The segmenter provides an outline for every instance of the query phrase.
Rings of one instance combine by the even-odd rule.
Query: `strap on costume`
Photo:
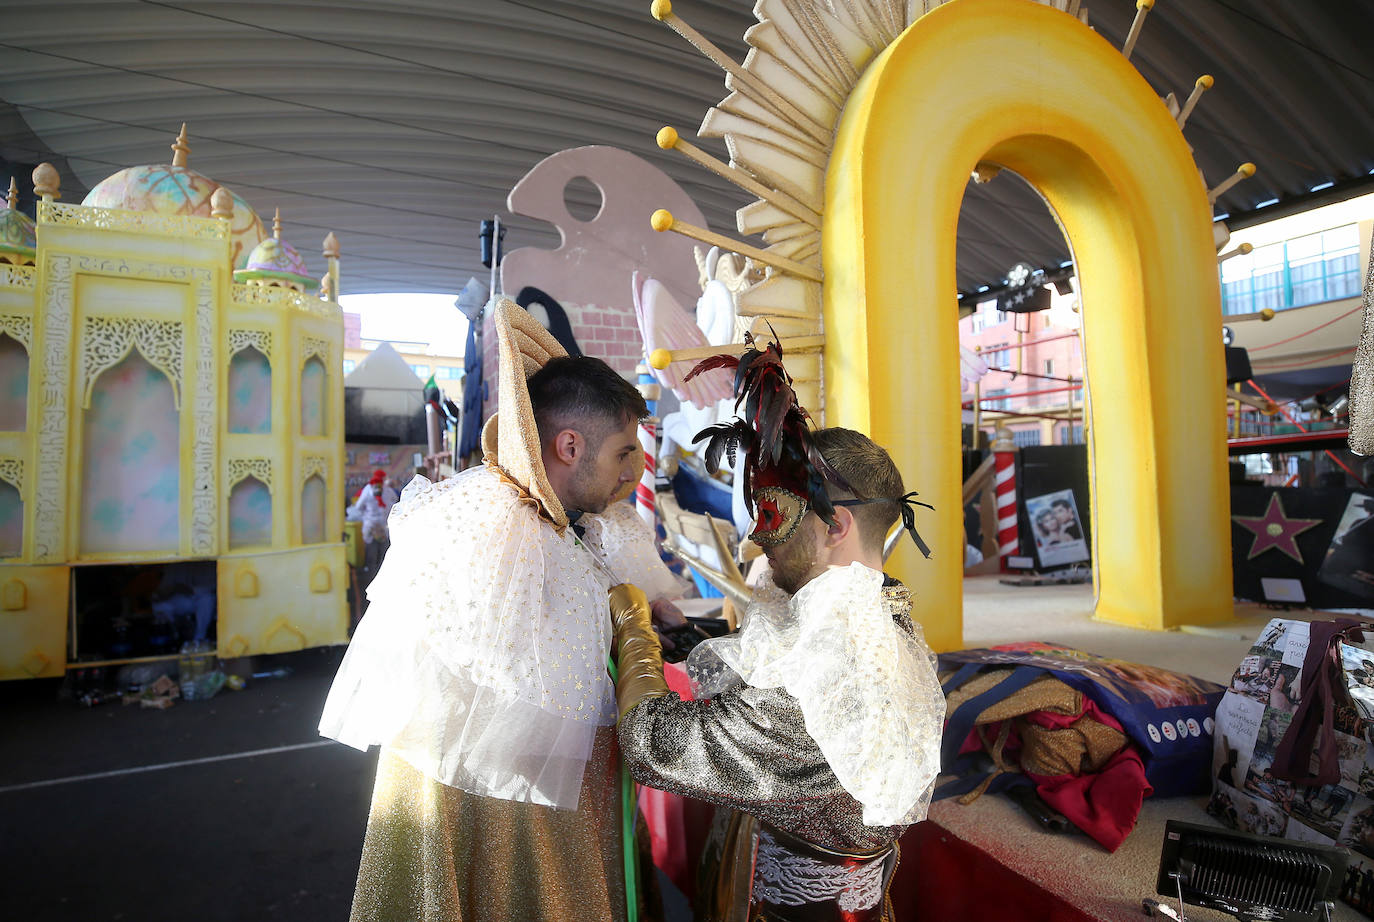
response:
[[[931,558],[931,550],[916,530],[914,506],[920,506],[933,510],[933,506],[927,503],[917,501],[913,498],[919,495],[917,491],[911,491],[900,497],[879,497],[867,499],[832,500],[833,506],[855,506],[884,502],[893,502],[898,503],[903,525],[925,558]]]
[[[1002,681],[959,705],[948,717],[942,741],[941,767],[954,765],[964,741],[973,730],[977,718],[986,707],[1024,688],[1045,674],[1044,670],[1031,666],[1016,666]]]
[[[622,759],[621,773],[622,829],[623,862],[626,898],[626,922],[638,922],[637,868],[638,864],[637,845],[635,835],[635,825],[638,809],[635,783]],[[613,683],[618,680],[618,671],[613,658],[607,658],[607,670]]]

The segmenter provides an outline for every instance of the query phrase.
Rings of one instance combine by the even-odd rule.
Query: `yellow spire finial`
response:
[[[188,143],[187,125],[183,122],[179,134],[171,147],[174,153],[172,165],[179,167],[188,167],[189,157],[191,149]]]
[[[341,253],[338,239],[331,230],[323,241],[323,257],[328,258],[338,259]]]
[[[18,193],[16,181],[13,176],[11,176],[7,200],[7,207],[11,210],[16,210],[18,198]]]
[[[280,209],[276,207],[273,222],[273,237],[279,241],[281,238],[281,226]]]

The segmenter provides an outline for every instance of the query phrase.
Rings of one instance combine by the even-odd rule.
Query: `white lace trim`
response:
[[[682,598],[688,590],[686,582],[675,576],[659,556],[653,531],[629,502],[615,502],[600,514],[584,516],[579,522],[585,524],[584,540],[606,563],[616,580],[639,586],[651,601]]]
[[[866,910],[878,905],[883,896],[884,855],[851,867],[818,861],[809,857],[796,854],[775,842],[766,832],[759,832],[754,883],[756,892],[773,905],[800,906],[834,900],[842,911]]]

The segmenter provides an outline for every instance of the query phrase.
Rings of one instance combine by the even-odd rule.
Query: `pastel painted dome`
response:
[[[183,124],[182,134],[172,146],[175,152],[173,164],[140,166],[124,169],[100,182],[87,195],[81,204],[88,206],[149,212],[172,215],[212,216],[211,197],[222,185],[186,166],[189,153]],[[261,219],[241,197],[226,188],[232,197],[234,208],[231,224],[233,265],[237,268],[245,266],[249,253],[268,236]]]
[[[294,247],[280,239],[280,214],[274,220],[274,235],[259,243],[250,253],[243,268],[234,271],[235,282],[291,287],[303,291],[310,291],[319,287],[319,282],[310,276],[303,259]]]
[[[21,265],[32,265],[36,256],[36,230],[34,221],[17,209],[17,189],[12,177],[7,206],[0,210],[0,261]]]

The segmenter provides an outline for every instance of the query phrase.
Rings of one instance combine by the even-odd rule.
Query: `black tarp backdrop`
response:
[[[1284,516],[1289,519],[1316,519],[1319,523],[1294,537],[1301,563],[1275,547],[1249,558],[1256,534],[1233,520],[1230,534],[1235,597],[1265,601],[1261,578],[1297,579],[1301,582],[1307,604],[1317,608],[1374,607],[1374,492],[1335,488],[1274,488],[1242,481],[1231,485],[1231,516],[1264,517],[1272,495],[1279,495]],[[1026,446],[1017,452],[1019,539],[1023,556],[1036,556],[1033,528],[1025,506],[1028,499],[1067,490],[1072,491],[1085,540],[1091,549],[1089,491],[1086,446]],[[1340,541],[1332,546],[1344,516],[1348,520]]]
[[[364,388],[345,387],[345,441],[350,442],[378,444],[427,444],[426,420],[423,403],[419,399],[421,391],[418,380],[415,392],[414,408],[406,413],[386,413],[372,412],[364,409]]]
[[[1279,495],[1284,516],[1289,519],[1319,519],[1319,523],[1294,537],[1301,563],[1277,548],[1269,548],[1252,558],[1248,557],[1256,538],[1255,533],[1232,520],[1231,536],[1235,596],[1260,602],[1265,600],[1261,577],[1296,579],[1301,582],[1307,605],[1316,608],[1374,607],[1374,583],[1365,590],[1356,575],[1361,561],[1367,569],[1374,569],[1374,536],[1367,524],[1351,528],[1331,558],[1331,565],[1322,570],[1337,530],[1355,491],[1339,488],[1274,488],[1258,484],[1247,483],[1231,485],[1231,516],[1264,517],[1272,496]]]
[[[1019,540],[1021,555],[1037,557],[1033,527],[1027,512],[1026,503],[1028,499],[1068,490],[1072,492],[1083,539],[1088,549],[1093,546],[1090,531],[1090,497],[1087,450],[1086,445],[1043,445],[1021,447],[1017,453],[1017,500]],[[1040,566],[1042,570],[1059,569],[1053,566]],[[1090,561],[1082,561],[1080,566]]]

